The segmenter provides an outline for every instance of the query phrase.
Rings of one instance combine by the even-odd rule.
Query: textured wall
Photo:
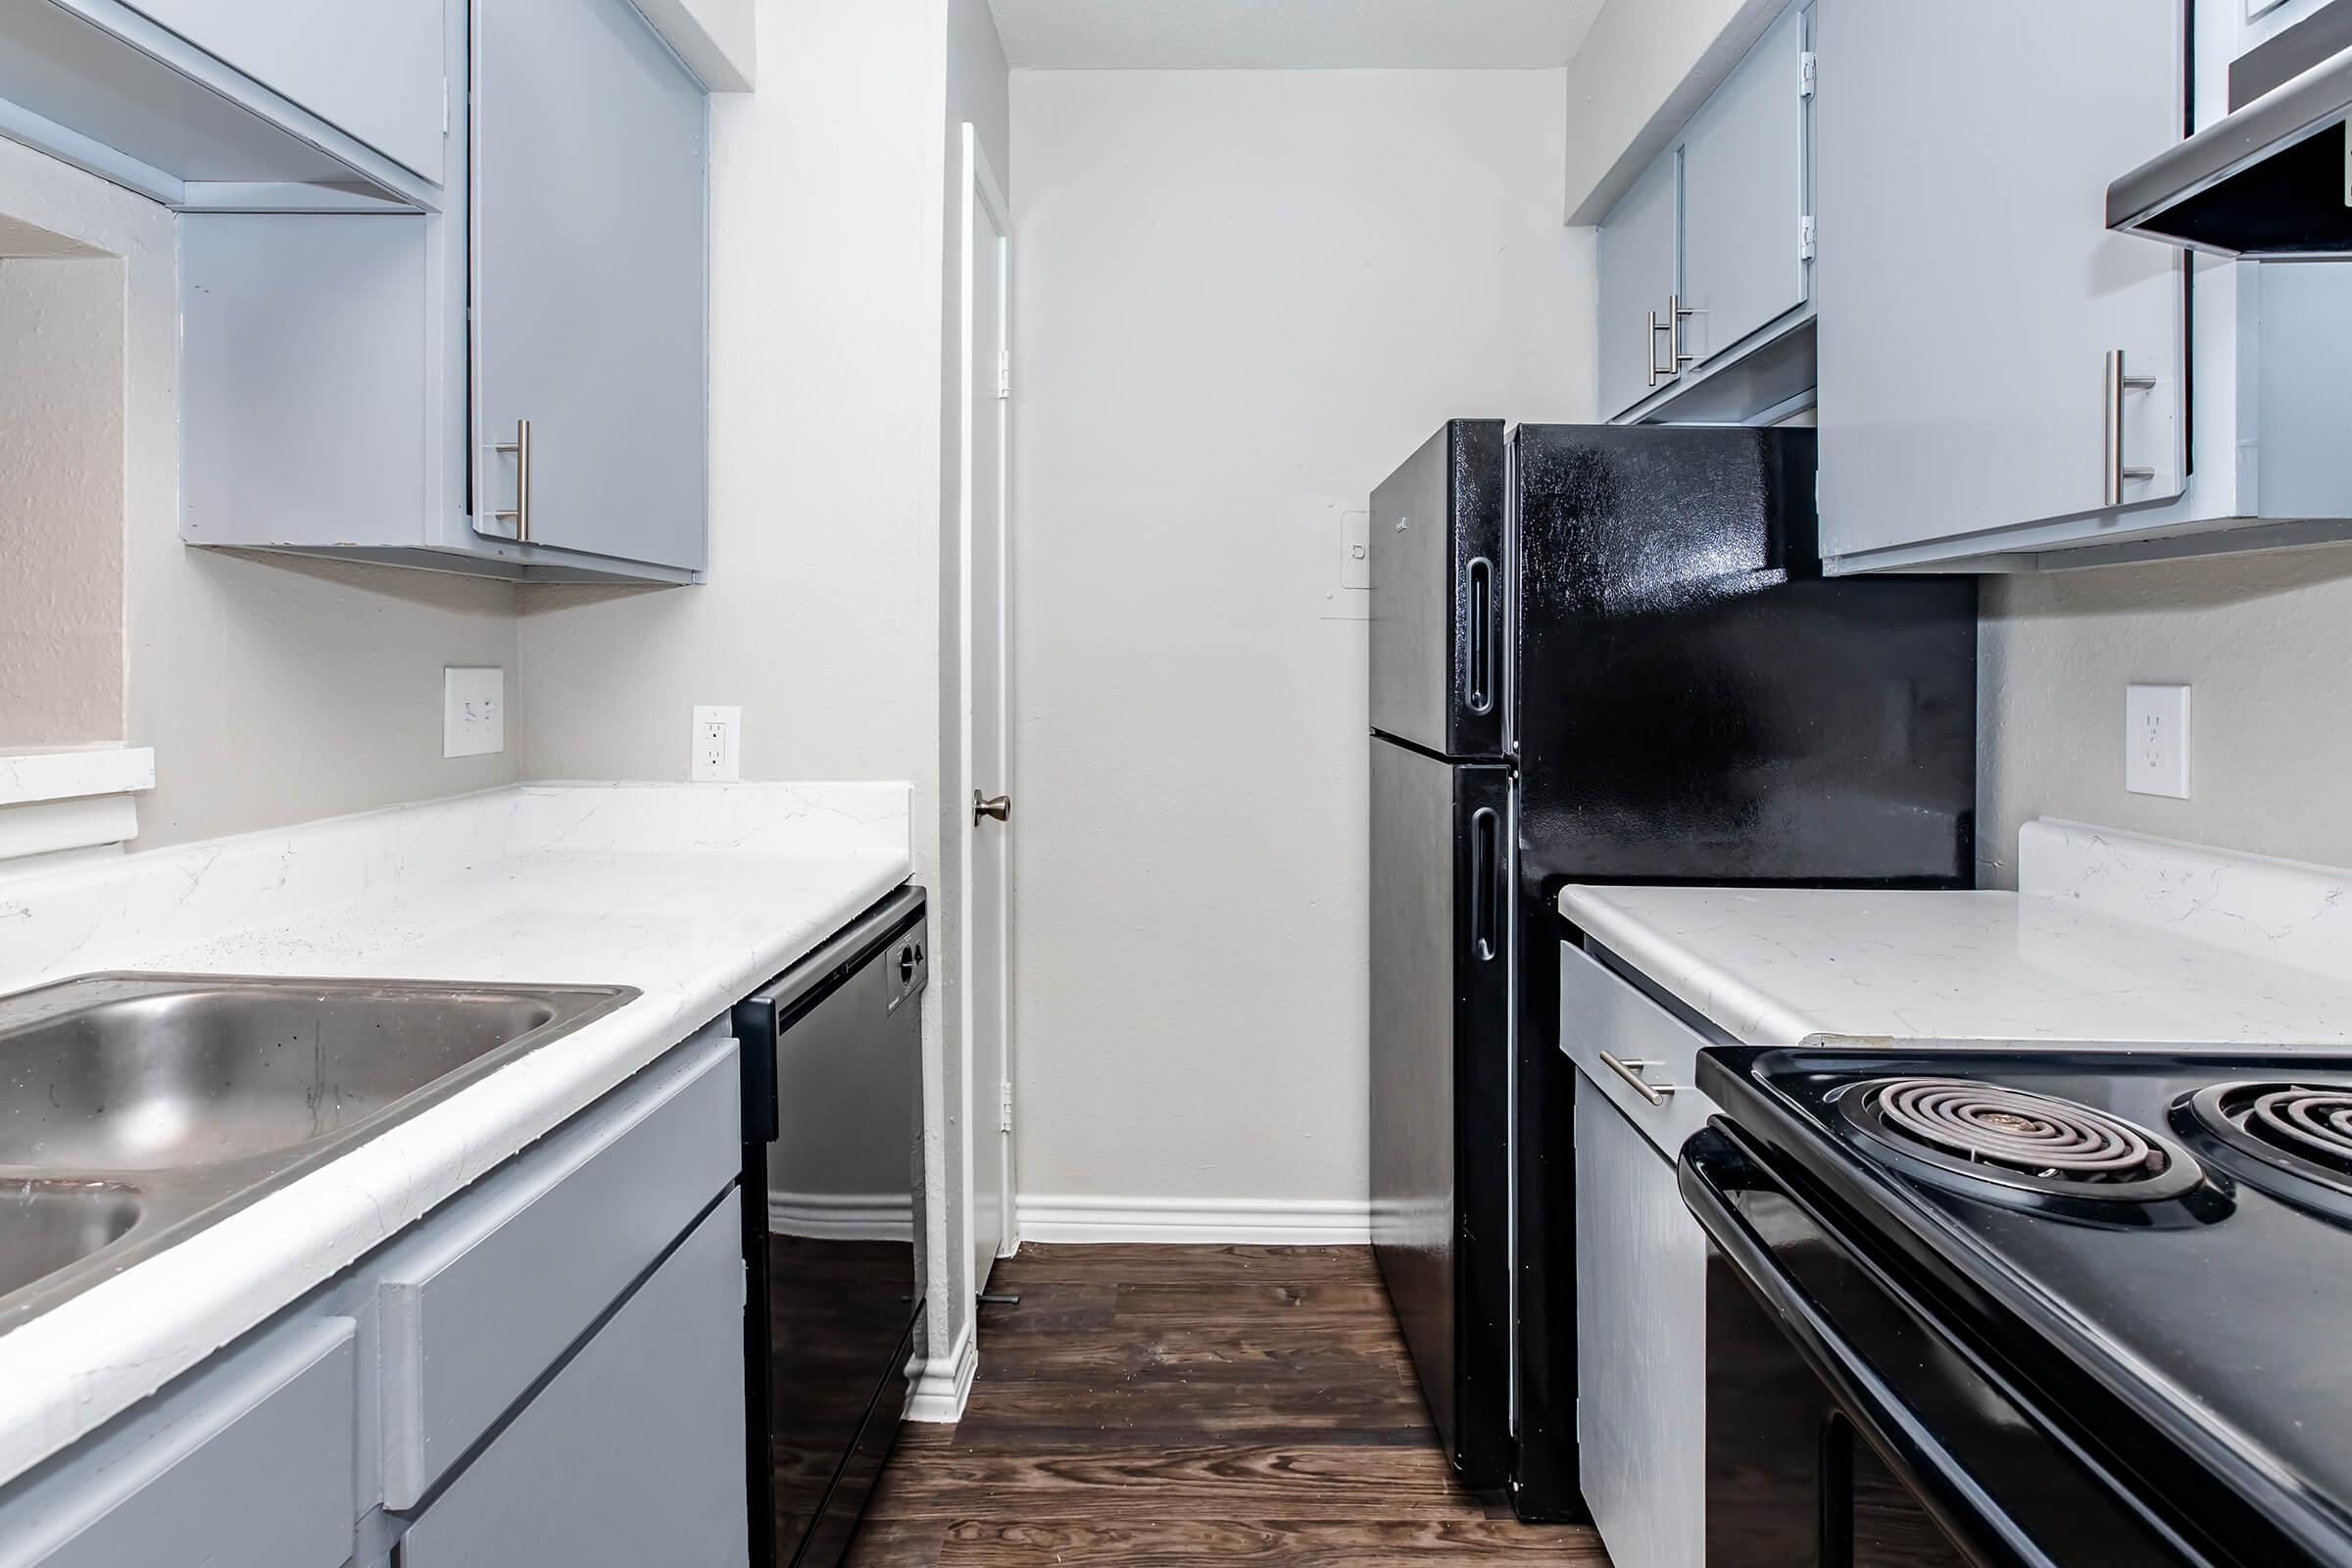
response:
[[[116,257],[0,256],[0,751],[121,741],[123,729],[123,268]],[[15,247],[60,249],[54,239],[22,233]]]
[[[2332,548],[2157,565],[2103,568],[1988,580],[1982,630],[1982,869],[1987,883],[2013,887],[2017,828],[2035,815],[2047,814],[2278,856],[2352,865],[2352,818],[2344,786],[2352,765],[2352,549]],[[2191,799],[2185,802],[2127,793],[2122,786],[2125,686],[2133,681],[2191,684]]]
[[[1368,72],[1013,73],[1015,254],[1014,868],[1016,1119],[1022,1195],[1361,1200],[1366,1190],[1365,626],[1340,593],[1341,517],[1448,416],[1591,417],[1592,236],[1560,225],[1562,77],[1558,72]]]
[[[0,214],[121,258],[122,318],[121,520],[126,722],[120,729],[128,743],[156,748],[159,787],[139,801],[142,848],[490,786],[516,777],[514,736],[505,755],[446,761],[439,754],[444,663],[515,665],[514,591],[505,585],[385,567],[334,565],[188,549],[178,539],[175,400],[176,303],[173,220],[168,210],[11,142],[0,141]]]

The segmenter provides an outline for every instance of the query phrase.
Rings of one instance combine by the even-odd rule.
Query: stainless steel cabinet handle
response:
[[[2104,438],[2102,506],[2113,507],[2122,505],[2125,483],[2150,480],[2156,477],[2154,467],[2125,466],[2125,395],[2128,390],[2148,391],[2156,386],[2156,377],[2127,375],[2124,351],[2117,350],[2106,353],[2104,383]]]
[[[1660,1061],[1652,1059],[1622,1059],[1607,1052],[1600,1052],[1599,1060],[1628,1084],[1651,1105],[1661,1105],[1682,1086],[1649,1084],[1641,1077],[1642,1070],[1664,1065]]]
[[[1682,322],[1685,318],[1696,314],[1694,310],[1680,306],[1680,294],[1670,295],[1669,327],[1669,343],[1672,368],[1668,374],[1679,374],[1682,367],[1692,362],[1693,356],[1683,350]]]
[[[531,454],[531,424],[527,418],[517,419],[515,441],[495,444],[493,450],[500,454],[513,453],[516,459],[516,504],[514,508],[493,511],[492,517],[499,519],[514,519],[515,543],[528,543],[530,538]]]
[[[1656,312],[1647,313],[1648,331],[1645,356],[1649,387],[1655,388],[1663,378],[1668,378],[1676,374],[1676,367],[1671,364],[1665,367],[1658,366],[1655,351],[1657,337],[1661,332],[1669,334],[1670,353],[1674,345],[1672,323],[1660,321]]]
[[[984,799],[981,790],[974,789],[972,804],[973,819],[976,825],[983,817],[992,817],[1001,822],[1008,820],[1010,806],[1009,795],[1000,795]]]

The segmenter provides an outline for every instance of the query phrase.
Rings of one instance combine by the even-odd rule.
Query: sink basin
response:
[[[637,996],[630,988],[461,986],[416,982],[104,974],[72,979],[0,999],[0,1331],[280,1186],[523,1054],[546,1046]]]
[[[0,1171],[142,1172],[251,1158],[313,1142],[372,1116],[444,1076],[558,1019],[560,1007],[545,996],[383,987],[291,988],[275,983],[198,987],[117,981],[93,985],[76,1007],[10,1030],[0,1015]]]
[[[0,1190],[0,1298],[102,1250],[133,1229],[140,1215],[137,1200],[119,1190],[27,1183]]]

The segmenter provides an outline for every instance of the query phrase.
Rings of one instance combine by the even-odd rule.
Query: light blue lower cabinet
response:
[[[348,1317],[328,1316],[284,1326],[225,1354],[132,1414],[0,1494],[0,1566],[14,1568],[120,1568],[132,1564],[236,1564],[243,1568],[338,1568],[350,1557],[355,1538],[356,1324]]]
[[[729,1194],[578,1353],[412,1525],[402,1544],[403,1568],[739,1568],[749,1554],[743,1429],[710,1420],[710,1412],[743,1407],[740,1195]]]
[[[747,1556],[737,1047],[721,1018],[358,1264],[80,1443],[0,1487],[0,1568],[106,1568],[168,1562],[262,1568],[415,1568],[742,1564]]]

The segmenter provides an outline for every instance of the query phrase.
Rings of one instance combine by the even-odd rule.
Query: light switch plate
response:
[[[2190,686],[2182,685],[2131,684],[2127,691],[2125,787],[2130,792],[2185,800],[2189,798]]]
[[[1342,543],[1341,587],[1347,590],[1368,590],[1372,587],[1369,559],[1369,533],[1370,515],[1367,511],[1348,511],[1342,515]]]
[[[504,748],[504,667],[446,666],[444,700],[444,757],[452,759],[502,753]]]

